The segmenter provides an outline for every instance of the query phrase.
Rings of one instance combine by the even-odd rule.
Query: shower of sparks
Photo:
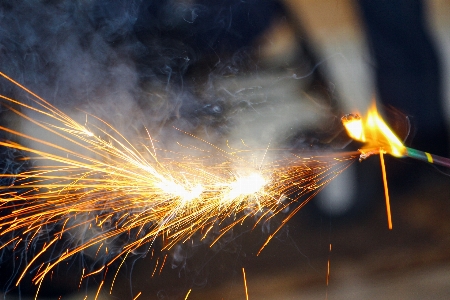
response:
[[[88,254],[100,260],[102,265],[83,263],[79,286],[88,276],[102,273],[104,279],[108,268],[118,260],[120,268],[127,257],[145,245],[147,253],[158,237],[163,238],[163,249],[168,250],[177,243],[183,243],[197,234],[204,239],[216,225],[219,231],[212,244],[233,227],[252,217],[257,224],[268,220],[279,213],[287,211],[289,204],[298,203],[285,217],[279,228],[268,239],[267,243],[283,225],[321,189],[349,166],[360,153],[336,153],[320,156],[300,156],[286,151],[221,149],[206,142],[203,149],[187,145],[181,147],[189,152],[173,153],[158,147],[158,142],[148,134],[139,141],[130,141],[105,121],[94,116],[88,116],[93,121],[80,124],[40,97],[0,72],[4,78],[31,94],[31,105],[0,95],[3,105],[32,125],[45,131],[45,138],[39,138],[0,125],[0,129],[21,139],[33,142],[40,147],[34,147],[12,141],[0,141],[1,146],[23,151],[30,156],[23,159],[44,162],[18,174],[1,174],[0,179],[14,179],[12,185],[0,187],[0,248],[21,252],[25,263],[13,282],[18,285],[26,274],[33,274],[32,282],[40,287],[45,278],[61,263],[76,255]],[[53,136],[65,143],[51,142]],[[97,292],[97,297],[104,283],[103,278]],[[265,157],[256,163],[254,157]],[[30,117],[30,112],[40,118]],[[164,260],[158,272],[164,267]]]

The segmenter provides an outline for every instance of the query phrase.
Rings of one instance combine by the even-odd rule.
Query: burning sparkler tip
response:
[[[360,114],[352,113],[348,113],[350,114],[347,114],[341,117],[341,121],[344,122],[346,122],[355,120],[359,120],[362,118],[358,115]]]
[[[359,158],[362,160],[373,154],[383,151],[395,157],[401,157],[405,156],[406,148],[401,141],[385,122],[378,112],[375,102],[374,102],[367,112],[366,116],[361,117],[357,114],[348,114],[342,117],[341,120],[349,136],[355,140],[366,144],[360,151],[363,155]]]

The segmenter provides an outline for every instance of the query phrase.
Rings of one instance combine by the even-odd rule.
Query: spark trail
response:
[[[3,105],[27,122],[45,132],[45,138],[38,138],[15,129],[0,126],[1,130],[24,141],[32,141],[40,147],[32,147],[13,141],[0,141],[0,146],[22,151],[27,154],[26,160],[41,162],[17,174],[1,174],[0,179],[13,179],[9,186],[0,186],[0,250],[21,252],[24,263],[13,279],[18,286],[26,274],[32,273],[34,283],[38,288],[59,264],[76,256],[88,253],[96,257],[102,257],[101,264],[84,265],[80,283],[89,276],[104,272],[117,260],[120,267],[127,257],[143,247],[149,251],[157,238],[164,239],[163,249],[169,249],[177,243],[183,243],[196,235],[204,239],[216,225],[219,231],[212,244],[233,227],[252,217],[256,224],[265,222],[286,209],[290,204],[297,203],[296,208],[285,216],[280,228],[323,187],[341,173],[358,157],[359,153],[335,153],[321,156],[299,155],[280,150],[223,149],[201,140],[202,148],[192,145],[182,145],[180,152],[168,151],[157,145],[161,144],[147,133],[142,139],[132,142],[104,120],[87,114],[93,122],[79,123],[37,95],[1,72],[2,77],[26,91],[30,96],[32,103],[28,104],[0,95]],[[191,136],[198,146],[199,139]],[[53,138],[63,142],[52,142]],[[268,240],[277,232],[278,227]],[[117,245],[109,248],[105,245]]]

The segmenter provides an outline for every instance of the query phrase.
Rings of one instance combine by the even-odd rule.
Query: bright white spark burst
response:
[[[93,274],[104,272],[117,260],[124,260],[130,253],[146,244],[150,247],[157,237],[164,238],[164,249],[169,249],[177,243],[186,241],[199,232],[203,237],[210,233],[212,228],[230,220],[232,224],[222,228],[212,244],[235,225],[253,216],[257,224],[265,221],[285,210],[292,203],[300,204],[286,216],[279,228],[322,188],[344,170],[358,157],[359,153],[347,153],[310,157],[303,157],[283,151],[277,152],[278,158],[261,164],[257,168],[237,151],[228,152],[204,141],[204,147],[211,147],[213,151],[204,151],[207,156],[189,156],[185,152],[170,159],[157,157],[156,142],[148,135],[151,145],[139,148],[106,122],[96,118],[101,126],[83,126],[38,96],[0,72],[5,78],[25,90],[34,98],[34,107],[1,95],[5,105],[25,120],[47,132],[44,139],[38,139],[13,129],[0,126],[1,130],[46,146],[48,151],[38,150],[10,141],[0,142],[0,146],[26,151],[49,164],[14,174],[4,174],[0,177],[15,178],[13,185],[0,187],[0,233],[3,243],[0,247],[12,251],[21,251],[29,257],[15,279],[16,286],[28,272],[34,271],[33,283],[40,286],[45,278],[62,262],[85,251],[93,251],[96,257],[103,257],[103,266],[93,265],[83,265],[83,276],[80,281]],[[22,112],[29,110],[42,116],[45,121],[38,121],[30,118]],[[55,135],[70,145],[62,146],[45,139]],[[115,247],[105,247],[115,243],[123,243]],[[86,155],[72,149],[81,148]],[[265,245],[279,229],[268,237]],[[20,112],[11,106],[20,106]],[[63,153],[59,156],[51,151]]]

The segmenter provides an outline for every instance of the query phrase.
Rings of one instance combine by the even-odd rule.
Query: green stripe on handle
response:
[[[450,168],[450,159],[448,158],[443,157],[431,154],[427,152],[425,152],[410,148],[406,148],[406,156],[423,161],[437,165],[443,166],[449,168]]]

